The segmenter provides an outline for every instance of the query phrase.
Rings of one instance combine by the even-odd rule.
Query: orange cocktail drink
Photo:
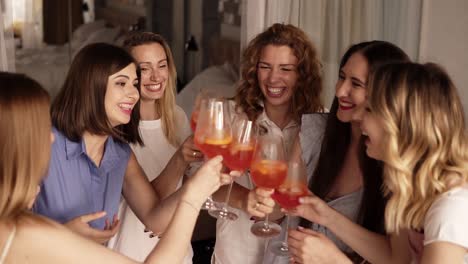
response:
[[[282,184],[286,178],[287,174],[287,162],[280,160],[256,160],[252,162],[251,169],[251,175],[252,179],[257,186],[267,188],[272,188],[272,189],[276,188]]]
[[[227,150],[226,156],[223,156],[224,160],[223,161],[226,166],[231,170],[244,171],[250,167],[252,160],[254,148],[253,144],[240,144],[232,143],[229,147],[228,152]]]
[[[272,197],[275,201],[279,203],[281,207],[287,209],[291,209],[299,205],[299,197],[303,197],[308,195],[308,187],[304,183],[300,182],[295,182],[286,180],[281,186],[277,187],[272,195]]]
[[[198,111],[194,111],[191,116],[190,125],[191,128],[194,133],[196,130],[197,123],[198,119],[199,112]]]

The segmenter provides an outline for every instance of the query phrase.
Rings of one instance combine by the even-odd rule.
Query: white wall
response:
[[[459,91],[465,110],[465,120],[467,120],[468,114],[468,0],[447,0],[443,1],[437,0],[424,0],[423,5],[421,35],[419,58],[420,62],[435,62],[441,64],[448,72]]]

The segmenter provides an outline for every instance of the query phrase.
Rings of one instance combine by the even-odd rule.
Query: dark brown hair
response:
[[[106,114],[104,102],[107,87],[108,77],[126,67],[130,64],[135,63],[132,57],[122,48],[108,44],[102,43],[96,43],[86,46],[80,50],[73,61],[64,84],[58,95],[53,102],[51,109],[52,122],[55,127],[60,131],[69,139],[73,141],[79,141],[85,131],[94,134],[105,135],[109,135],[121,142],[134,143],[142,143],[138,130],[139,114],[139,102],[137,102],[132,112],[130,122],[113,128],[110,123]],[[140,73],[137,67],[137,74],[139,80],[140,78]]]
[[[291,108],[293,119],[299,123],[302,114],[315,112],[323,110],[323,105],[321,99],[322,86],[321,65],[318,58],[316,50],[307,35],[300,29],[292,25],[287,25],[276,23],[255,37],[249,44],[243,53],[241,65],[242,69],[241,73],[242,79],[235,98],[237,104],[248,116],[250,120],[255,120],[263,110],[261,103],[264,98],[258,83],[257,72],[257,67],[263,48],[268,45],[283,46],[287,46],[292,49],[293,53],[298,60],[297,70],[298,74],[297,87],[292,97]]]
[[[351,135],[351,124],[342,122],[337,117],[338,101],[335,96],[328,118],[318,164],[309,183],[309,189],[322,199],[326,198],[342,167],[336,165],[344,163],[345,155],[350,143]],[[365,152],[365,147],[361,140],[358,154],[363,177],[363,195],[358,216],[358,223],[370,230],[377,232],[384,232],[384,216],[385,200],[381,190],[382,186],[382,167],[381,163],[368,157]],[[388,42],[382,41],[370,41],[356,44],[351,46],[342,57],[339,67],[342,69],[353,54],[360,53],[367,61],[369,69],[369,76],[374,69],[380,65],[394,61],[410,61],[405,52],[398,47]]]

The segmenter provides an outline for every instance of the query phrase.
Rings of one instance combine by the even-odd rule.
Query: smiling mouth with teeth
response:
[[[274,96],[278,96],[282,94],[286,89],[287,88],[281,87],[267,87],[267,93]]]
[[[119,104],[119,107],[123,109],[124,110],[132,110],[133,106],[134,105],[128,104]]]
[[[154,91],[156,92],[161,90],[162,86],[162,85],[160,82],[159,84],[151,85],[145,85],[145,88],[150,91]]]

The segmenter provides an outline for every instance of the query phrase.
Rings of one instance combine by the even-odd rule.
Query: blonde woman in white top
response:
[[[183,110],[175,104],[176,76],[176,71],[173,58],[167,42],[159,35],[148,32],[136,32],[128,35],[124,42],[124,47],[129,51],[136,61],[141,71],[141,95],[139,131],[145,146],[135,145],[131,146],[146,175],[170,174],[169,177],[159,177],[149,178],[151,182],[164,181],[165,188],[157,191],[163,197],[175,201],[165,206],[167,221],[171,219],[179,194],[172,194],[181,186],[184,173],[190,162],[201,160],[202,156],[193,146],[190,138],[186,140],[191,134],[188,120]],[[159,241],[158,234],[150,233],[123,200],[119,211],[121,226],[119,231],[110,243],[110,247],[119,252],[139,261],[143,261]],[[189,253],[186,257],[184,263],[188,264],[192,263],[193,252],[190,247]]]

